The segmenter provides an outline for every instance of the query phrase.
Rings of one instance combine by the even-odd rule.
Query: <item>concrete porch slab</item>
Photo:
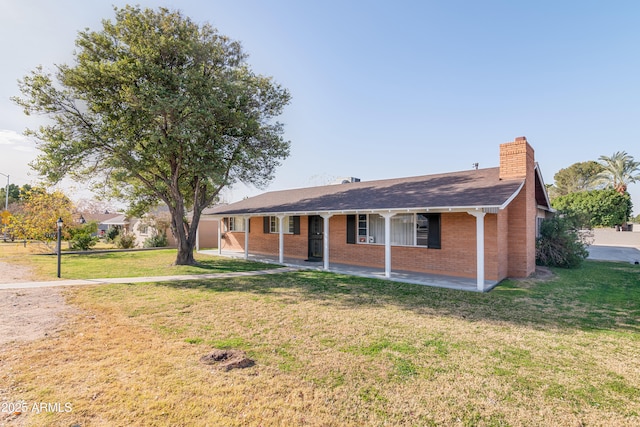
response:
[[[390,281],[459,290],[478,292],[476,283],[476,279],[403,271],[396,271],[392,270],[390,278],[385,278],[384,273],[384,269],[380,269],[337,263],[331,263],[327,271],[335,273]],[[324,271],[322,262],[305,260],[285,257],[282,263],[278,263],[278,256],[258,255],[249,254],[248,259],[252,261],[262,262],[272,264],[276,264],[303,269]],[[222,251],[221,255],[215,250],[200,250],[199,253],[216,256],[244,259],[244,252],[228,251]],[[490,291],[499,283],[495,281],[485,281],[485,292]]]

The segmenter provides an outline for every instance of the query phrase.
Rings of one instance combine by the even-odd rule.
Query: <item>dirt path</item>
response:
[[[13,342],[22,342],[42,338],[56,331],[61,327],[64,320],[64,314],[72,310],[66,305],[60,289],[54,288],[37,288],[31,289],[0,290],[0,350]]]
[[[23,266],[5,262],[0,262],[0,283],[6,283],[23,282],[32,280],[31,268]]]
[[[55,331],[61,326],[64,320],[63,315],[72,309],[65,304],[60,288],[16,289],[0,290],[0,352],[10,344],[42,338]],[[0,262],[0,282],[6,283],[30,281],[31,277],[30,270],[26,267],[8,263]]]

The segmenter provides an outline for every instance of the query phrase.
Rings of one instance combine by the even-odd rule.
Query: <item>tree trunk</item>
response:
[[[177,255],[174,265],[192,265],[196,264],[193,252],[195,245],[195,238],[191,234],[192,229],[195,232],[194,228],[185,223],[184,216],[184,205],[181,197],[177,197],[173,206],[169,206],[171,217],[171,225],[172,231],[176,240],[177,248]]]
[[[187,241],[187,244],[183,245],[178,245],[177,257],[176,258],[175,265],[192,265],[196,264],[193,252],[193,245],[189,245]]]
[[[207,196],[207,188],[206,184],[201,184],[197,178],[191,187],[194,192],[193,212],[190,225],[185,219],[185,210],[184,199],[177,184],[177,180],[174,178],[171,188],[174,203],[170,205],[168,196],[165,202],[169,206],[169,210],[171,215],[171,226],[177,245],[177,254],[175,265],[192,265],[196,264],[194,253],[197,237],[198,227],[203,208],[212,202],[215,196],[219,193],[220,189]]]
[[[184,224],[182,216],[171,220],[176,222],[174,235],[176,239],[177,247],[177,253],[175,265],[192,265],[196,264],[194,256],[195,240],[192,235],[192,229],[195,233],[195,229]]]

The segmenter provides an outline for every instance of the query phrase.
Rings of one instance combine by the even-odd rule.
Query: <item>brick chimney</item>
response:
[[[533,178],[533,172],[535,167],[534,152],[533,148],[529,145],[525,136],[515,138],[515,141],[506,143],[500,145],[500,179]]]
[[[515,141],[506,143],[500,145],[500,179],[523,180],[525,184],[517,196],[509,205],[507,209],[509,219],[508,224],[508,273],[509,277],[527,277],[535,271],[536,208],[535,189],[535,167],[534,150],[528,143],[525,137],[517,137]]]

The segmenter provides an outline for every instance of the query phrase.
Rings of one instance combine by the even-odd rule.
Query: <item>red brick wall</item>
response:
[[[263,217],[250,217],[249,252],[253,254],[278,255],[279,251],[279,234],[275,233],[264,233],[263,228]],[[308,217],[302,216],[300,219],[300,235],[284,234],[284,256],[299,259],[306,259],[308,256]],[[222,250],[229,250],[244,251],[245,232],[227,232],[222,240]]]
[[[401,270],[476,278],[476,218],[466,213],[442,213],[441,218],[441,249],[417,247],[391,246],[392,270]],[[346,215],[337,215],[330,218],[329,263],[341,263],[383,269],[385,261],[384,254],[384,245],[372,244],[346,244]],[[489,280],[499,280],[506,277],[499,272],[498,241],[497,231],[498,223],[498,215],[488,213],[485,217],[485,277]],[[263,234],[263,219],[259,217],[251,218],[249,252],[255,254],[278,255],[278,234]],[[300,235],[284,234],[284,256],[299,259],[306,259],[308,254],[308,217],[302,216],[300,222]],[[223,240],[223,250],[244,251],[244,232],[227,232]]]
[[[507,235],[508,249],[508,264],[507,275],[511,277],[526,277],[535,272],[535,241],[536,219],[535,182],[535,168],[534,151],[524,137],[519,137],[513,142],[500,145],[500,177],[504,179],[525,178],[525,184],[518,195],[511,203],[507,211],[508,215]]]
[[[510,207],[508,207],[504,210],[502,210],[496,215],[497,219],[496,241],[497,249],[496,263],[497,261],[497,280],[501,280],[508,277],[509,263],[509,241],[508,237],[509,223],[509,213]]]
[[[441,218],[441,249],[434,249],[421,247],[399,246],[391,246],[391,270],[401,270],[468,277],[476,277],[476,232],[475,217],[465,213],[442,213]],[[338,215],[330,218],[330,263],[344,263],[383,269],[385,264],[384,245],[376,244],[346,244],[346,215]],[[490,237],[486,233],[487,238],[491,244]],[[488,218],[496,215],[487,215]]]
[[[500,179],[526,178],[527,174],[527,170],[529,161],[533,161],[533,150],[527,142],[526,137],[518,137],[512,142],[504,143],[500,145]]]

